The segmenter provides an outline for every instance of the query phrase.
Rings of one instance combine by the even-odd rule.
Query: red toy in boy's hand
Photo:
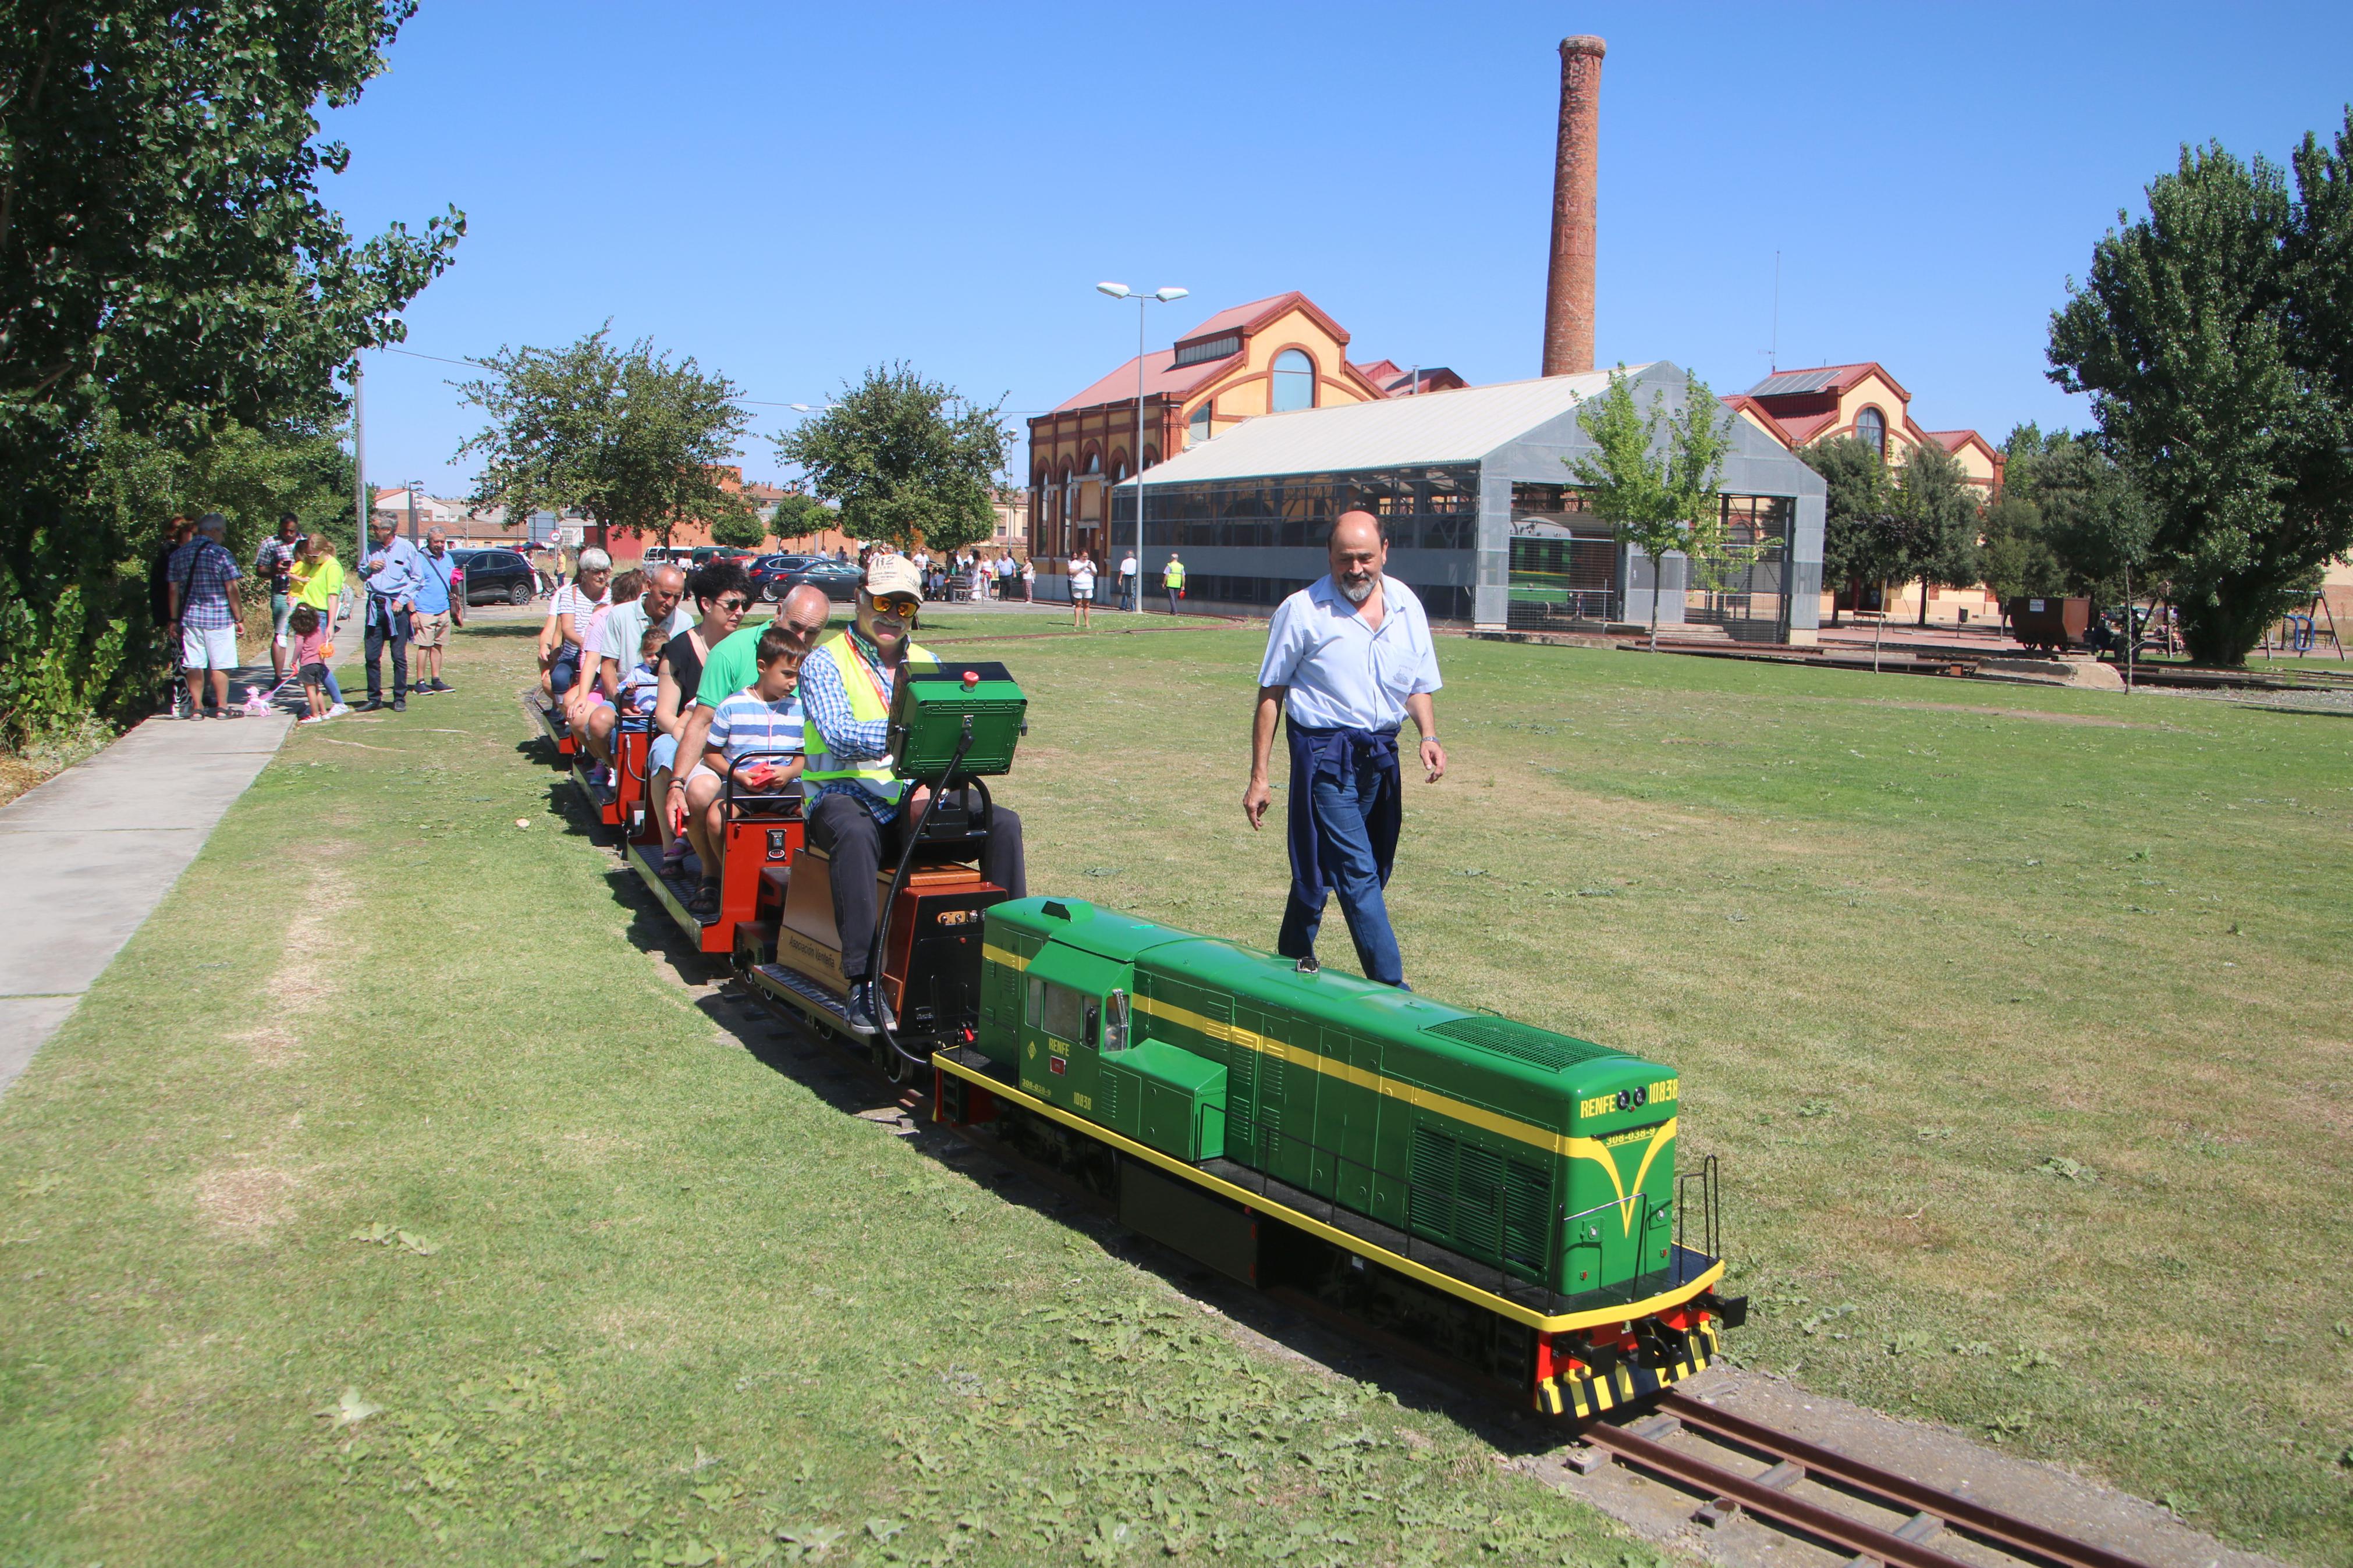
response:
[[[765,789],[774,781],[779,770],[770,763],[765,762],[751,765],[744,770],[742,774],[743,782],[754,790]]]

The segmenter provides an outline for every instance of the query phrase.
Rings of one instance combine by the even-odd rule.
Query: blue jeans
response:
[[[1345,744],[1335,750],[1326,736],[1305,736],[1292,731],[1292,847],[1295,872],[1276,947],[1278,955],[1295,960],[1311,956],[1320,927],[1326,887],[1339,901],[1363,973],[1374,982],[1402,984],[1401,958],[1382,893],[1393,860],[1399,786],[1393,740],[1384,758],[1377,748]],[[1301,865],[1303,849],[1312,855],[1312,865]]]

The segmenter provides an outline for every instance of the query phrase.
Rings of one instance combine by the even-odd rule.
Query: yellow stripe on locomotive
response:
[[[1307,973],[1263,953],[1063,900],[1029,899],[988,910],[976,1049],[1018,1074],[1023,1089],[1187,1163],[1223,1159],[1566,1299],[1617,1291],[1631,1297],[1701,1260],[1680,1256],[1673,1237],[1677,1079],[1670,1068],[1604,1047],[1329,971]]]

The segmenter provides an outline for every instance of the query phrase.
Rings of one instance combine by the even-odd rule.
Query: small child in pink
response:
[[[290,615],[289,625],[293,637],[293,658],[302,682],[311,713],[300,722],[308,724],[325,721],[329,705],[324,689],[328,669],[326,661],[332,652],[328,631],[322,625],[318,611],[310,605],[298,605]]]

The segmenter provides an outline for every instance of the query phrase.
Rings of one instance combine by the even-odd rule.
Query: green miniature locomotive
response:
[[[1678,1081],[1672,1069],[1603,1047],[1330,971],[1307,972],[1264,953],[1097,909],[1080,900],[1035,898],[990,907],[986,915],[978,1024],[966,1059],[985,1058],[994,1080],[1066,1123],[1089,1122],[1198,1187],[1329,1235],[1344,1269],[1376,1261],[1535,1332],[1465,1354],[1514,1382],[1533,1371],[1538,1406],[1587,1414],[1663,1387],[1712,1359],[1716,1319],[1738,1310],[1707,1293],[1722,1273],[1714,1245],[1712,1171],[1703,1195],[1703,1248],[1683,1246],[1675,1151]]]

